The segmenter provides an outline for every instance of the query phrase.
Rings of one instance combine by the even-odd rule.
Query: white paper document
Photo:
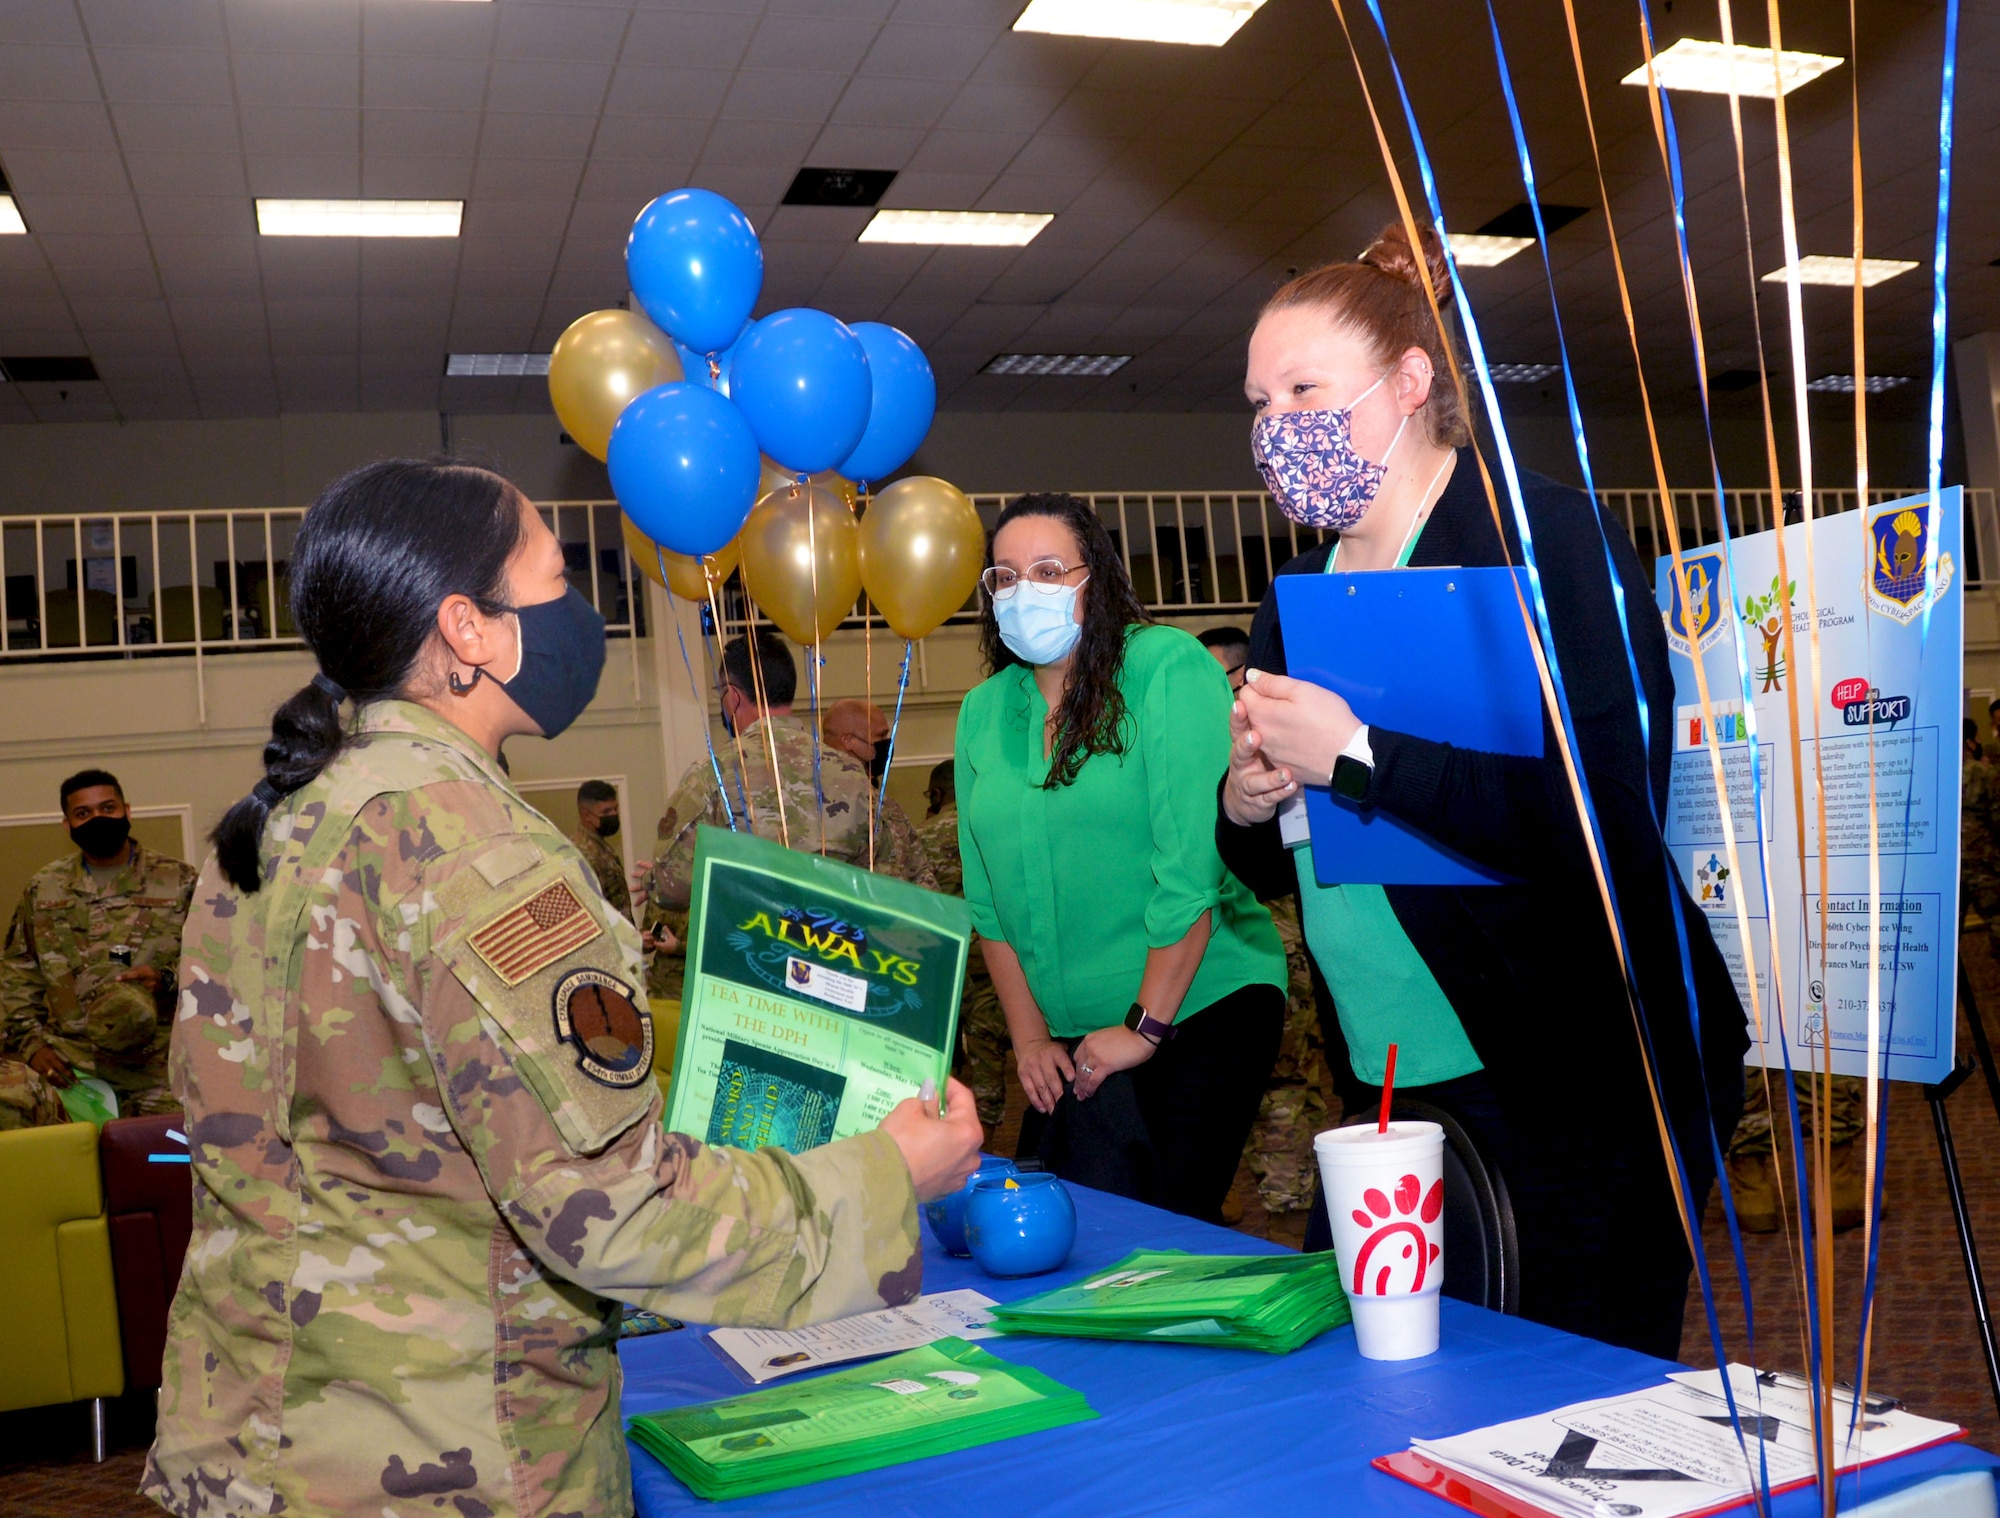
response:
[[[904,1351],[948,1337],[976,1340],[994,1337],[986,1311],[995,1301],[970,1288],[922,1296],[905,1306],[863,1313],[797,1331],[716,1328],[707,1335],[713,1347],[755,1384],[761,1384],[810,1369]]]
[[[1738,1417],[1735,1427],[1716,1371],[1675,1373],[1666,1383],[1627,1395],[1594,1400],[1441,1440],[1413,1440],[1413,1451],[1549,1512],[1581,1518],[1681,1518],[1744,1500],[1767,1480],[1772,1490],[1807,1481],[1814,1476],[1811,1393],[1800,1386],[1761,1383],[1752,1368],[1729,1366]],[[1957,1427],[1892,1409],[1868,1412],[1849,1440],[1852,1396],[1836,1393],[1834,1411],[1836,1461],[1842,1470],[1920,1448],[1957,1434]]]

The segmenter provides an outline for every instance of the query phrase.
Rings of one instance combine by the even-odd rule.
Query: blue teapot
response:
[[[1005,1277],[1036,1275],[1056,1269],[1067,1260],[1076,1236],[1076,1213],[1072,1198],[1056,1176],[1044,1172],[1010,1176],[975,1176],[965,1211],[964,1235],[974,1259],[990,1276]]]
[[[966,1208],[975,1185],[984,1177],[1006,1178],[1018,1174],[1014,1162],[1005,1158],[981,1154],[979,1167],[958,1191],[925,1204],[922,1210],[934,1236],[948,1254],[961,1257],[970,1254],[965,1232]]]

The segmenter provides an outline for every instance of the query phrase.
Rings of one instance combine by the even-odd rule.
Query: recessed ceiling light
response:
[[[1654,55],[1654,75],[1661,87],[1668,90],[1729,94],[1733,75],[1735,92],[1739,97],[1769,99],[1774,97],[1772,49],[1684,38]],[[1777,71],[1786,94],[1844,62],[1840,57],[1785,50],[1777,54]],[[1648,80],[1644,63],[1620,80],[1622,84],[1644,87]]]
[[[1448,237],[1452,253],[1459,263],[1471,267],[1497,266],[1535,244],[1532,237],[1499,236],[1475,233],[1449,233]]]
[[[335,237],[423,237],[446,238],[459,236],[464,202],[458,200],[308,199],[258,199],[255,204],[260,234],[270,236]]]
[[[1491,363],[1488,368],[1494,383],[1533,383],[1551,378],[1561,372],[1559,365],[1542,363]]]
[[[1477,234],[1513,237],[1533,238],[1535,234],[1535,208],[1522,201],[1474,230]],[[1588,213],[1588,207],[1540,202],[1539,206],[1543,227],[1552,234]]]
[[[799,169],[783,197],[782,204],[794,206],[843,207],[871,207],[876,205],[896,177],[896,170],[819,168],[807,166]]]
[[[859,235],[860,242],[936,245],[1015,246],[1027,245],[1054,219],[1052,214],[1036,213],[922,210],[879,210]]]
[[[1853,258],[1848,255],[1805,255],[1798,264],[1800,283],[1853,288]],[[1863,258],[1861,284],[1869,288],[1920,266],[1917,261]],[[1763,276],[1763,281],[1769,283],[1785,283],[1787,269],[1782,266]]]
[[[28,231],[14,197],[10,194],[0,194],[0,235],[23,235]]]
[[[494,377],[547,376],[551,356],[546,353],[454,353],[448,355],[445,373],[449,377]]]
[[[1810,392],[1852,394],[1855,388],[1853,374],[1827,374],[1810,381],[1806,388]],[[1909,376],[1880,374],[1872,374],[1865,377],[1864,388],[1867,394],[1879,394],[1910,383]]]
[[[1212,46],[1224,45],[1261,7],[1265,0],[1032,0],[1014,24],[1014,31],[1114,39]]]
[[[96,382],[100,377],[89,355],[30,355],[26,356],[0,356],[0,372],[8,380],[18,384],[42,383],[53,384],[70,384]]]
[[[1012,353],[996,355],[980,372],[992,375],[1038,377],[1048,376],[1069,377],[1099,377],[1115,373],[1131,360],[1131,355],[1030,354]]]

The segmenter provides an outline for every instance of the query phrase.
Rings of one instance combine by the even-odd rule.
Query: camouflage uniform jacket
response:
[[[610,912],[563,834],[519,798],[493,762],[453,725],[412,704],[384,701],[361,712],[349,748],[270,816],[263,889],[246,898],[208,861],[188,934],[171,1069],[188,1114],[195,1191],[193,1236],[170,1317],[158,1427],[142,1490],[175,1513],[488,1518],[631,1512],[614,1345],[620,1300],[710,1324],[801,1325],[912,1299],[922,1276],[913,1190],[895,1142],[879,1130],[799,1155],[714,1149],[662,1130],[635,928]]]
[[[1966,759],[1962,763],[1961,877],[1970,900],[1985,916],[2000,894],[2000,773],[1991,761]]]
[[[22,1060],[51,1047],[72,1064],[103,1075],[123,1090],[160,1084],[171,1030],[171,1002],[154,1014],[150,1026],[122,1027],[137,998],[118,998],[114,1028],[92,1013],[115,1003],[96,994],[128,968],[113,953],[129,949],[131,968],[155,967],[170,979],[176,974],[195,871],[188,865],[133,844],[126,865],[105,883],[89,869],[80,853],[50,863],[32,877],[15,912],[0,965],[0,1012],[4,1012],[7,1047]]]
[[[584,824],[568,835],[594,876],[605,899],[620,913],[629,918],[632,906],[621,854],[594,830]]]
[[[918,839],[937,879],[937,889],[947,894],[963,896],[963,868],[960,854],[958,817],[955,802],[947,804],[934,816],[914,825]]]
[[[738,789],[733,746],[726,756],[718,749],[739,828],[745,825],[743,796],[747,793],[750,828],[757,836],[788,844],[801,852],[820,853],[862,868],[868,868],[870,817],[876,794],[863,765],[831,744],[820,747],[818,793],[815,788],[813,738],[806,724],[791,714],[776,714],[747,726],[741,736],[745,772],[743,789]],[[712,767],[703,759],[690,767],[669,799],[657,831],[660,845],[651,876],[650,895],[655,907],[683,911],[690,900],[697,824],[725,827],[730,823]],[[938,883],[906,814],[893,799],[886,801],[874,841],[875,870],[935,890]],[[777,750],[777,772],[783,781],[783,821],[770,760],[771,745]]]

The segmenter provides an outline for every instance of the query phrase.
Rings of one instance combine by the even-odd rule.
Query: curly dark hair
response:
[[[1025,516],[1045,516],[1067,525],[1081,547],[1082,562],[1089,570],[1083,602],[1086,615],[1058,718],[1045,789],[1069,785],[1091,754],[1127,751],[1126,706],[1117,683],[1131,629],[1152,621],[1137,596],[1115,543],[1095,511],[1081,499],[1067,493],[1031,493],[1015,499],[1003,510],[988,536],[986,562],[993,565],[993,544],[998,532],[1011,522]],[[982,652],[991,673],[1023,662],[1001,640],[992,600],[982,594],[980,618]]]

